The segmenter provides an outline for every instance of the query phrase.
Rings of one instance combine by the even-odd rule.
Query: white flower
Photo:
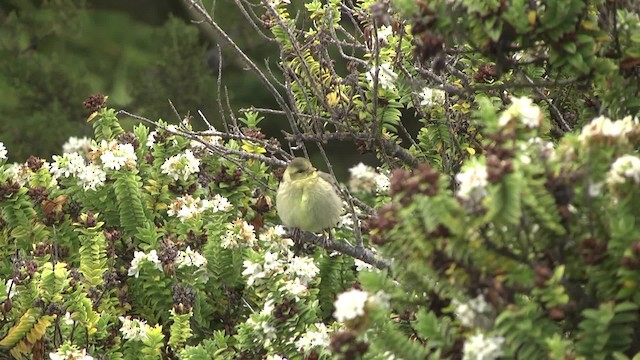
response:
[[[146,145],[146,147],[151,148],[152,148],[155,143],[155,136],[157,135],[157,131],[153,131],[151,132],[150,132],[147,138]]]
[[[213,210],[213,212],[224,212],[233,209],[233,206],[226,197],[216,194],[210,204],[210,205]]]
[[[391,63],[382,63],[378,68],[378,85],[384,89],[391,90],[395,90],[396,88],[394,82],[397,80],[398,76],[392,69]],[[366,77],[372,88],[374,85],[374,81],[376,74],[376,68],[374,67],[366,73]]]
[[[588,193],[590,197],[597,197],[601,194],[603,185],[604,185],[604,182],[597,182],[595,183],[590,180],[589,179],[588,186]]]
[[[63,153],[74,153],[76,152],[85,155],[90,152],[92,146],[91,139],[87,137],[80,138],[72,136],[62,145]]]
[[[355,261],[356,270],[359,272],[364,271],[371,271],[373,268],[373,266],[358,259],[354,259]]]
[[[599,116],[591,121],[588,125],[584,126],[579,136],[579,140],[584,143],[589,141],[594,138],[615,138],[626,137],[638,124],[638,119],[628,116],[620,120],[614,121],[604,116]]]
[[[388,175],[381,173],[377,173],[375,179],[376,187],[376,191],[379,193],[386,193],[389,191],[390,187],[390,179]]]
[[[254,230],[254,226],[239,218],[232,223],[227,225],[227,232],[223,235],[220,243],[222,247],[227,249],[241,247],[250,247],[254,245],[257,240]]]
[[[607,183],[611,185],[625,183],[629,179],[633,180],[636,184],[640,183],[640,158],[633,155],[625,155],[618,158],[612,165],[610,170],[607,175]]]
[[[355,289],[350,290],[339,294],[334,304],[335,307],[334,316],[336,320],[342,322],[354,319],[365,314],[365,307],[368,297],[368,293],[366,292]]]
[[[183,251],[178,252],[175,259],[175,263],[178,268],[194,266],[192,267],[202,267],[206,265],[207,261],[205,257],[196,251],[194,251],[188,246],[187,249]]]
[[[147,333],[150,328],[144,320],[135,319],[131,319],[130,316],[125,317],[121,316],[119,318],[122,323],[122,328],[121,326],[120,331],[125,339],[136,341],[144,340],[148,336]]]
[[[307,284],[316,277],[320,270],[315,264],[312,258],[308,257],[304,257],[293,256],[289,260],[286,273],[292,277],[299,277],[303,284]]]
[[[342,215],[341,215],[339,223],[338,222],[338,227],[352,229],[354,224],[353,217],[354,216],[350,213],[346,213]]]
[[[298,277],[293,280],[285,280],[284,284],[278,288],[281,291],[287,293],[298,299],[307,295],[308,294],[308,290],[305,284]]]
[[[462,303],[454,299],[453,303],[455,306],[455,313],[461,324],[466,327],[474,327],[486,325],[489,320],[487,314],[491,312],[492,309],[481,293],[476,298],[472,299],[465,303]]]
[[[329,346],[329,337],[328,330],[325,324],[321,323],[317,323],[312,326],[316,328],[313,330],[309,330],[299,338],[296,342],[296,346],[299,351],[307,352],[314,348],[319,347],[323,348]]]
[[[381,27],[377,29],[377,34],[378,40],[386,40],[389,36],[393,35],[393,28],[390,26],[384,25],[386,26],[381,26]]]
[[[285,238],[286,230],[282,225],[277,225],[272,227],[267,228],[259,237],[260,241],[267,243],[273,248],[283,252],[288,253],[290,248],[294,245],[293,240],[289,238]]]
[[[199,198],[195,198],[189,194],[179,197],[172,202],[168,207],[167,214],[170,216],[175,216],[179,218],[183,222],[195,216],[200,214],[206,210],[210,205],[208,201]]]
[[[52,175],[57,179],[63,177],[77,176],[84,169],[86,165],[84,157],[77,153],[67,153],[62,156],[54,155],[52,156],[53,162],[50,169]]]
[[[268,4],[273,8],[275,8],[281,5],[288,5],[290,4],[290,0],[267,0]]]
[[[5,159],[7,159],[7,156],[8,152],[5,146],[1,141],[0,143],[0,160]]]
[[[128,275],[131,276],[139,277],[140,267],[143,262],[149,262],[153,263],[158,270],[162,270],[162,266],[158,257],[156,250],[151,250],[148,255],[141,251],[135,251],[134,258],[131,263],[130,267],[128,270]]]
[[[285,357],[281,356],[277,354],[273,354],[275,355],[267,355],[266,360],[289,360]]]
[[[181,179],[186,181],[190,175],[199,172],[200,161],[193,154],[191,150],[187,150],[182,154],[174,155],[165,161],[161,167],[163,173],[168,175],[176,181]]]
[[[272,340],[276,338],[276,329],[265,320],[255,320],[255,317],[250,317],[245,323],[250,326],[255,332],[255,334],[262,342],[265,347],[268,347],[271,343]]]
[[[259,314],[264,316],[268,316],[272,314],[274,309],[275,309],[275,303],[271,296],[268,296],[268,298],[265,302],[262,309]]]
[[[499,119],[499,126],[504,127],[515,119],[519,119],[527,128],[537,128],[541,125],[543,117],[541,110],[537,105],[533,103],[532,99],[526,97],[516,98],[512,97],[511,99],[512,103],[501,115]]]
[[[459,188],[457,194],[460,198],[478,203],[488,194],[487,188],[488,184],[488,174],[485,165],[479,162],[472,162],[466,166],[465,170],[456,175],[456,179],[459,184]]]
[[[431,107],[433,106],[444,105],[446,93],[442,90],[438,89],[433,89],[428,87],[424,87],[418,96],[421,100],[420,102],[420,106],[426,106]]]
[[[366,165],[360,162],[359,164],[349,169],[350,175],[349,181],[349,185],[350,189],[354,192],[361,192],[366,193],[371,192],[375,189],[376,183],[376,173],[373,167]]]
[[[132,144],[120,144],[115,141],[108,142],[104,139],[100,144],[98,150],[97,150],[100,155],[100,160],[104,169],[116,170],[120,170],[121,168],[134,169],[136,166],[137,157]]]
[[[390,305],[390,295],[385,292],[381,290],[379,290],[374,294],[369,297],[368,301],[371,305],[384,307],[388,308]]]
[[[502,355],[501,347],[505,340],[503,337],[485,337],[483,333],[478,333],[465,341],[463,351],[463,360],[494,360]]]
[[[350,174],[349,183],[350,189],[355,192],[368,193],[375,191],[381,193],[389,191],[390,181],[386,175],[379,173],[377,173],[373,167],[360,163],[359,164],[349,169]]]
[[[84,190],[95,190],[105,184],[106,178],[106,172],[100,167],[94,164],[89,164],[80,170],[76,175],[78,181],[78,185],[82,186]]]
[[[264,270],[270,273],[278,272],[282,272],[284,264],[280,257],[278,252],[274,252],[266,251],[264,257]]]
[[[266,278],[267,274],[263,269],[262,264],[253,262],[249,260],[245,260],[243,263],[243,267],[246,269],[242,273],[243,276],[247,278],[247,286],[251,287],[255,283],[259,280]]]
[[[75,321],[72,319],[71,314],[70,312],[66,312],[63,318],[64,323],[67,325],[73,325]]]
[[[13,163],[6,169],[6,173],[8,173],[10,178],[21,186],[26,186],[30,181],[33,173],[26,164]]]
[[[556,153],[554,144],[552,142],[546,141],[539,137],[533,137],[528,140],[528,144],[533,147],[541,159],[545,160],[549,160],[554,158]]]
[[[5,284],[6,290],[7,292],[6,296],[10,299],[12,298],[19,293],[18,292],[16,289],[16,286],[13,280],[14,279],[8,279]]]
[[[59,349],[55,352],[49,354],[49,358],[52,360],[93,360],[93,356],[87,355],[86,349],[78,349],[75,345],[71,345],[68,343],[64,343],[66,344],[61,345]]]

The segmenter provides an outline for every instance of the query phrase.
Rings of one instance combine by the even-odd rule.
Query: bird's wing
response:
[[[320,171],[318,171],[318,176],[322,179],[326,181],[332,185],[337,194],[341,194],[338,184],[334,181],[334,179],[330,174]]]

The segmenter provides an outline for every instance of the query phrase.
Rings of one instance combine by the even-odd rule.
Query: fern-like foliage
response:
[[[47,329],[55,318],[55,315],[45,315],[41,316],[37,310],[29,309],[22,316],[18,322],[10,329],[8,334],[0,342],[0,347],[9,347],[11,355],[17,359],[22,358],[23,354],[29,354],[35,344],[45,336]]]
[[[496,325],[500,330],[505,340],[505,356],[516,358],[537,359],[547,359],[546,346],[546,338],[547,334],[552,334],[558,331],[557,326],[549,319],[545,317],[539,306],[535,303],[522,299],[517,306],[506,310],[501,313],[496,320]]]
[[[131,236],[135,236],[140,228],[146,227],[148,221],[145,213],[143,201],[143,196],[141,192],[142,185],[141,178],[133,172],[120,172],[115,175],[115,182],[113,187],[117,202],[121,225],[126,232]]]
[[[80,238],[82,244],[79,250],[80,252],[80,265],[79,269],[86,279],[88,286],[93,287],[101,285],[103,282],[103,275],[107,270],[106,241],[103,233],[99,227],[88,229],[78,229],[82,234]]]
[[[117,118],[115,110],[110,108],[102,108],[97,112],[92,120],[96,142],[107,141],[115,139],[124,132]]]
[[[162,349],[164,345],[164,335],[162,332],[162,325],[157,325],[153,327],[150,327],[146,333],[146,337],[142,341],[145,346],[142,350],[142,354],[145,359],[162,359]]]
[[[171,334],[169,339],[168,344],[175,352],[182,348],[187,341],[192,335],[192,331],[190,325],[190,321],[194,314],[190,310],[188,313],[182,314],[177,313],[175,310],[171,310],[171,316],[170,318],[173,322],[170,328],[170,332]]]
[[[579,325],[580,331],[579,339],[576,343],[576,350],[578,354],[595,360],[604,359],[608,359],[611,353],[620,352],[625,351],[632,342],[634,338],[635,329],[633,324],[638,320],[638,305],[630,302],[626,302],[617,304],[611,303],[602,304],[596,309],[587,309],[582,312],[583,318]]]

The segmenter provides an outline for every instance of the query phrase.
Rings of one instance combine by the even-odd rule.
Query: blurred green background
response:
[[[91,136],[92,130],[86,119],[89,114],[82,104],[87,97],[96,93],[109,94],[109,106],[129,111],[153,120],[161,119],[173,123],[179,120],[171,108],[168,99],[173,102],[181,116],[193,114],[195,126],[204,126],[196,112],[200,109],[217,128],[222,126],[220,113],[216,99],[219,58],[215,38],[191,21],[187,9],[180,0],[0,0],[0,141],[8,147],[10,161],[24,161],[30,154],[48,159],[61,151],[62,144],[71,136]],[[246,21],[232,0],[217,0],[214,16],[220,25],[259,66],[263,66],[268,58],[270,66],[277,71],[278,47],[264,41]],[[233,54],[222,48],[222,89],[227,88],[232,111],[252,106],[278,108],[276,103],[254,74],[245,70]],[[348,166],[353,165],[359,156],[354,147],[341,143],[327,145],[336,163],[339,178],[346,178]],[[270,116],[261,124],[266,135],[280,137],[280,130],[288,127],[284,118]],[[316,157],[315,161],[322,168],[320,159]],[[124,126],[132,126],[133,120]]]

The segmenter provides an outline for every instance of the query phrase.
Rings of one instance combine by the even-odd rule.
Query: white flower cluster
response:
[[[53,162],[50,171],[55,178],[72,177],[76,177],[86,166],[85,158],[77,153],[65,153],[63,156],[55,155],[52,156]]]
[[[86,349],[79,349],[77,346],[66,343],[61,345],[56,352],[49,353],[49,360],[93,360],[94,358],[86,353]]]
[[[583,144],[591,141],[594,139],[609,139],[624,138],[637,127],[639,119],[628,116],[620,120],[613,121],[605,116],[599,116],[591,121],[591,123],[583,127],[580,136],[579,134],[579,139]]]
[[[363,193],[369,193],[375,191],[379,193],[384,193],[388,191],[390,186],[390,181],[388,176],[384,174],[376,172],[374,168],[360,162],[359,164],[349,169],[350,174],[349,185],[350,189],[354,192]]]
[[[157,137],[157,131],[153,131],[148,134],[148,135],[146,143],[146,147],[151,148],[154,146],[156,140],[155,139],[156,135]]]
[[[286,275],[280,286],[280,290],[296,297],[306,296],[308,283],[312,281],[319,273],[319,269],[314,263],[312,258],[295,256],[291,253],[287,252],[287,258],[281,258],[279,252],[273,252],[267,251],[264,255],[263,263],[245,260],[243,264],[245,269],[241,274],[247,278],[247,285],[262,284],[277,274],[282,274]]]
[[[308,257],[290,256],[287,263],[285,273],[292,278],[298,278],[305,287],[309,282],[310,282],[316,277],[320,270],[315,264],[312,258]]]
[[[395,82],[399,76],[392,70],[392,63],[382,63],[378,68],[378,85],[384,89],[392,91],[396,89]],[[376,76],[376,67],[372,67],[366,74],[366,77],[371,87],[375,86],[374,85],[374,80]]]
[[[531,99],[526,97],[516,98],[511,98],[512,103],[501,115],[499,119],[499,126],[504,127],[511,123],[514,120],[520,120],[527,128],[538,128],[542,124],[543,116],[541,110]]]
[[[478,333],[465,341],[463,349],[463,360],[494,360],[500,357],[502,353],[501,347],[505,340],[503,337],[487,337],[482,333]]]
[[[263,233],[259,235],[259,240],[265,243],[269,244],[270,247],[283,252],[288,253],[290,248],[294,245],[293,240],[289,238],[285,238],[286,230],[282,225],[277,225],[272,227],[267,228]]]
[[[455,308],[455,313],[461,324],[463,326],[471,328],[474,327],[484,327],[489,325],[490,320],[487,315],[492,311],[491,307],[486,301],[483,295],[479,294],[476,298],[472,299],[465,303],[462,303],[456,300],[452,301]]]
[[[221,239],[221,247],[228,249],[243,247],[250,247],[254,245],[257,239],[254,230],[254,226],[239,218],[227,225],[227,230]]]
[[[273,354],[275,355],[267,355],[266,360],[288,360],[288,358],[282,356],[277,354]]]
[[[29,167],[24,163],[22,164],[16,163],[11,164],[6,170],[12,180],[17,183],[21,186],[27,185],[30,181],[33,173]],[[55,177],[54,180],[55,182]]]
[[[176,181],[180,179],[186,181],[191,174],[199,173],[200,160],[196,158],[191,150],[186,150],[183,154],[174,155],[165,161],[161,167],[163,173],[168,175]]]
[[[184,251],[182,250],[178,252],[174,261],[177,268],[190,267],[195,267],[199,268],[205,266],[206,266],[207,262],[206,258],[198,252],[193,250],[189,247]]]
[[[122,323],[122,327],[120,329],[124,339],[136,341],[140,341],[145,339],[150,328],[146,321],[137,319],[133,319],[129,316],[124,317],[120,316],[119,318]]]
[[[7,156],[8,152],[5,146],[1,141],[0,143],[0,160],[3,160],[8,158]]]
[[[54,178],[57,179],[69,177],[75,177],[78,181],[78,185],[83,187],[84,190],[95,190],[103,185],[106,180],[106,172],[98,165],[91,163],[87,164],[84,157],[76,152],[74,153],[65,153],[63,156],[53,155],[53,162],[50,166],[50,171]]]
[[[66,142],[62,145],[63,153],[73,153],[77,152],[85,156],[88,155],[92,148],[92,140],[87,137],[80,138],[71,136]]]
[[[290,4],[290,0],[268,0],[267,2],[271,7],[276,8],[279,6],[284,5],[288,5]]]
[[[372,265],[358,259],[354,259],[354,264],[356,267],[356,271],[360,272],[363,271],[371,271],[374,269]]]
[[[544,160],[548,160],[552,159],[556,156],[556,152],[554,144],[550,141],[546,141],[539,137],[533,137],[528,140],[528,144],[536,153],[540,158]]]
[[[471,201],[478,204],[488,193],[487,187],[488,185],[488,173],[485,165],[479,162],[475,161],[467,164],[466,163],[465,170],[456,175],[456,179],[459,184],[457,195],[462,199]]]
[[[299,278],[296,278],[292,280],[283,280],[279,287],[279,290],[284,293],[292,296],[297,302],[301,298],[308,295],[308,289],[305,283]]]
[[[420,99],[420,106],[425,106],[429,107],[438,106],[444,105],[446,93],[442,90],[429,88],[430,87],[424,87],[418,95]]]
[[[393,36],[393,29],[391,26],[386,25],[379,27],[377,30],[377,37],[379,41],[382,40],[387,40],[389,36]]]
[[[92,164],[88,164],[81,172],[76,175],[78,180],[78,184],[83,187],[84,190],[95,190],[104,184],[106,180],[106,174],[98,165]]]
[[[338,296],[334,304],[335,310],[333,314],[337,321],[343,322],[354,319],[365,314],[365,306],[369,297],[367,292],[355,289],[351,289],[338,295]]]
[[[623,184],[629,180],[632,180],[636,184],[640,183],[640,158],[633,155],[624,155],[615,160],[615,161],[612,165],[607,175],[607,183],[610,185]]]
[[[210,209],[214,212],[222,212],[230,210],[232,207],[228,199],[218,194],[214,196],[213,200],[210,201],[206,199],[195,198],[187,193],[186,195],[176,198],[168,207],[167,214],[170,216],[176,216],[183,222]]]
[[[310,326],[310,327],[315,329],[308,329],[296,342],[296,346],[300,351],[307,352],[317,347],[323,348],[329,346],[329,333],[328,329],[324,323],[317,323]]]
[[[197,152],[200,151],[208,150],[204,143],[207,143],[214,146],[221,146],[223,141],[222,137],[215,135],[209,135],[205,136],[200,136],[199,139],[203,141],[191,140],[189,144],[192,149]],[[215,132],[217,129],[213,128],[206,132]]]
[[[105,170],[115,170],[117,171],[123,168],[128,169],[134,169],[136,166],[137,157],[132,144],[120,144],[116,141],[110,141],[102,140],[96,151],[100,158],[102,165]]]
[[[257,335],[258,339],[265,347],[269,347],[272,341],[277,338],[276,328],[270,324],[269,324],[267,320],[263,319],[266,309],[260,314],[255,314],[248,319],[247,319],[246,323],[253,331]]]
[[[261,283],[261,280],[267,278],[267,272],[264,268],[263,264],[249,260],[245,260],[243,263],[244,271],[243,269],[242,275],[247,278],[247,286],[250,287],[257,283]]]
[[[153,264],[158,270],[162,270],[162,266],[157,254],[156,250],[152,250],[147,254],[141,251],[135,251],[134,258],[131,263],[130,267],[128,270],[128,275],[131,276],[139,277],[141,264],[145,262],[149,262]]]

